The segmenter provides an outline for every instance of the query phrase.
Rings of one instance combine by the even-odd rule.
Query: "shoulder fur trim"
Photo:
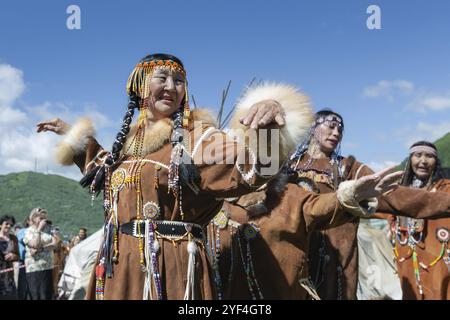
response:
[[[213,114],[210,110],[197,108],[191,111],[193,121],[195,126],[196,122],[201,122],[201,125],[213,126],[213,127],[217,128],[218,126],[216,119],[213,116]]]
[[[88,143],[89,138],[95,136],[95,129],[92,122],[89,118],[80,118],[71,128],[68,133],[64,136],[63,140],[59,143],[57,147],[55,156],[57,162],[63,165],[72,165],[74,162],[74,157],[80,154],[85,151]]]
[[[169,143],[172,132],[173,122],[171,119],[166,118],[154,123],[150,128],[146,128],[144,136],[143,154],[149,154],[162,148],[165,144]],[[215,126],[216,122],[213,117],[210,111],[203,109],[195,109],[191,111],[192,126]],[[134,148],[134,143],[133,139],[136,133],[137,128],[137,124],[133,124],[131,128],[123,147],[122,155],[125,151],[127,155],[132,155]]]
[[[166,144],[170,142],[170,138],[172,131],[172,121],[169,119],[163,119],[158,121],[148,128],[145,128],[144,137],[143,147],[142,152],[145,155],[156,151],[162,148]],[[121,154],[132,155],[134,150],[134,147],[136,142],[134,138],[136,134],[137,129],[137,125],[136,123],[131,126],[130,131],[127,136],[127,138],[121,151]]]
[[[239,122],[240,118],[246,116],[251,108],[254,104],[263,100],[271,99],[277,101],[282,107],[285,114],[285,126],[280,128],[280,153],[283,157],[283,162],[295,147],[307,134],[314,120],[314,112],[309,97],[302,93],[295,87],[291,85],[276,83],[264,83],[264,84],[248,88],[239,100],[236,106],[235,112],[231,120],[231,129],[235,132],[245,132],[248,128]],[[237,138],[242,138],[237,135]]]

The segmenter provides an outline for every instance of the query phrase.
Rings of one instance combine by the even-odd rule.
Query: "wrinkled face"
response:
[[[5,234],[10,232],[12,225],[12,221],[8,220],[4,221],[0,227],[1,232],[5,233]]]
[[[436,167],[437,162],[435,156],[432,154],[424,151],[422,152],[416,152],[412,154],[411,159],[411,166],[414,173],[417,178],[423,181],[427,181],[433,172]]]
[[[329,155],[334,151],[342,139],[342,127],[339,122],[334,120],[330,121],[331,120],[326,120],[317,126],[314,132],[314,137],[322,152]]]
[[[185,81],[184,77],[180,72],[164,67],[159,67],[154,70],[149,83],[150,94],[149,103],[149,108],[155,120],[166,118],[173,114],[177,110],[179,109],[185,95]]]
[[[81,230],[80,228],[79,233],[78,235],[81,240],[84,240],[86,237],[86,231],[82,229]]]

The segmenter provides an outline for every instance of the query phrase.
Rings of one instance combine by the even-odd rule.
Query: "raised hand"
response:
[[[356,180],[355,183],[355,199],[358,201],[375,197],[377,197],[383,194],[396,188],[398,185],[399,180],[402,176],[404,172],[402,171],[398,171],[394,172],[396,166],[391,166],[371,175],[365,176]]]
[[[55,133],[59,135],[63,135],[67,133],[70,130],[71,126],[62,120],[58,118],[48,121],[43,121],[37,124],[37,132],[43,132],[50,131]]]
[[[240,121],[243,125],[248,126],[253,129],[257,129],[265,126],[273,122],[281,126],[285,126],[284,114],[281,105],[277,102],[273,100],[262,100],[251,107],[248,115],[240,119]]]

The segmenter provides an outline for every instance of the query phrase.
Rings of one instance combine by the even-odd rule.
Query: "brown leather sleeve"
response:
[[[303,217],[308,231],[331,228],[342,224],[354,218],[353,216],[345,212],[339,203],[335,192],[331,193],[319,194],[308,192],[296,185],[290,184],[287,189],[283,203],[286,207],[286,210],[296,208],[296,214]]]
[[[106,154],[106,152],[100,145],[95,138],[90,137],[87,146],[86,151],[82,153],[75,156],[74,158],[74,162],[79,168],[82,174],[84,174],[88,171],[92,169],[96,165],[98,165],[101,161],[101,159],[95,157],[99,155]]]
[[[386,196],[381,196],[379,199],[379,204],[378,211],[389,213],[396,215],[401,215],[416,218],[438,218],[450,216],[450,194],[438,191],[436,192],[431,192],[421,189],[415,189],[401,186],[396,189]]]
[[[260,168],[258,160],[244,145],[237,142],[222,132],[216,130],[207,138],[201,142],[201,148],[198,148],[193,155],[193,160],[199,171],[201,179],[200,185],[200,189],[221,198],[235,197],[257,190],[255,189],[268,181],[273,176],[269,175],[264,176],[259,174]],[[279,166],[276,166],[273,175],[278,172]]]
[[[364,176],[370,175],[374,173],[374,171],[367,166],[357,161],[355,161],[351,169],[348,177],[347,180],[352,180],[360,178]]]

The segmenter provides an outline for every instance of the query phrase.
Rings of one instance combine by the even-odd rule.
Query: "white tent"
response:
[[[84,298],[89,281],[90,275],[93,269],[103,236],[103,228],[102,228],[71,249],[71,250],[67,259],[63,273],[58,284],[58,297],[61,299],[79,300]]]

